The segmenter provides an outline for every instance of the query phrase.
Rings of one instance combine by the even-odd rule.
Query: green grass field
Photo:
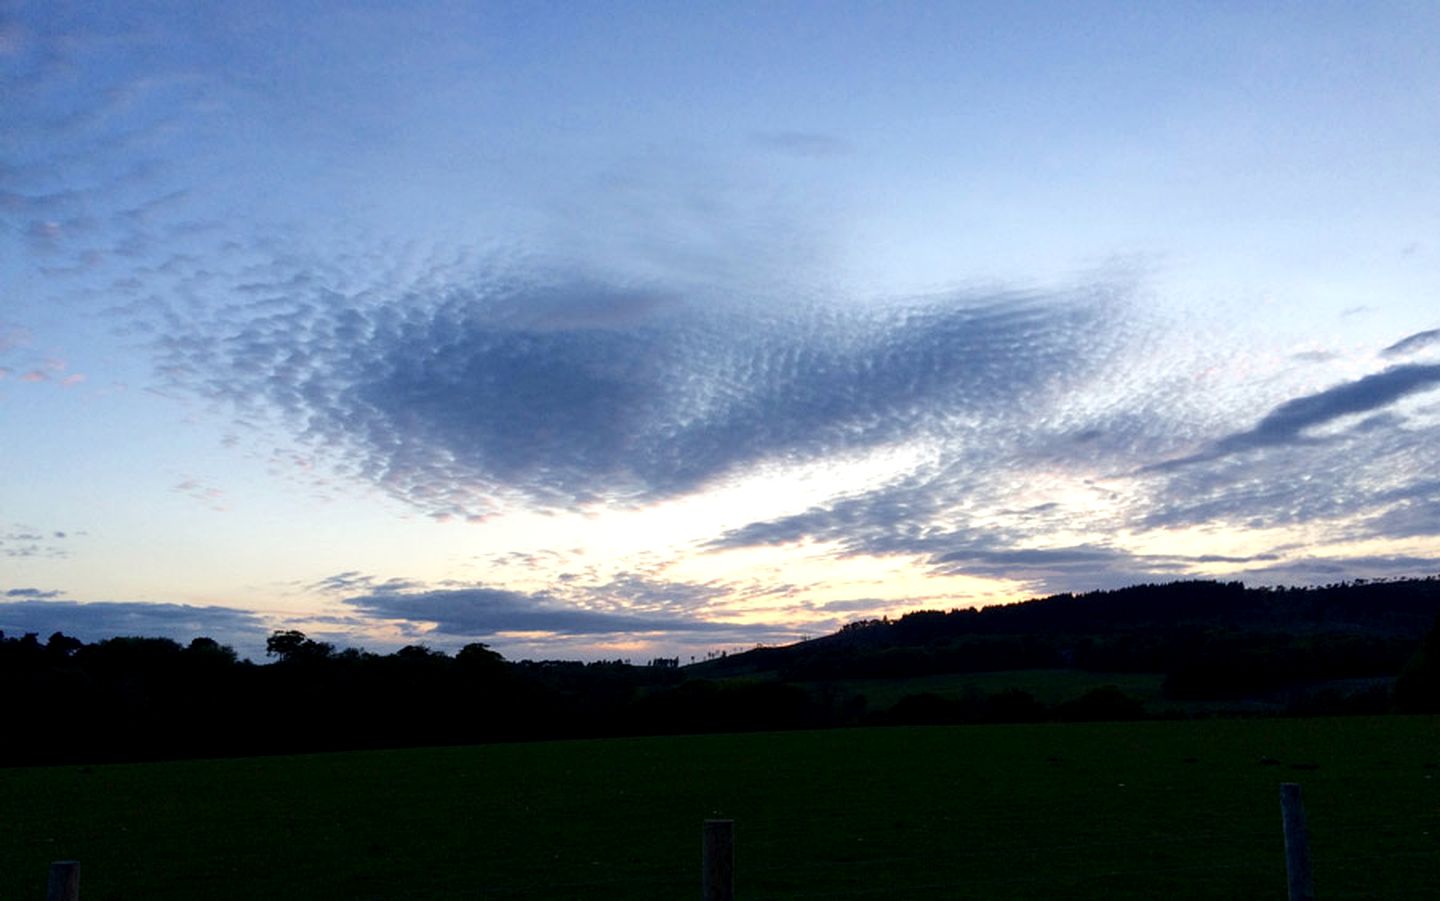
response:
[[[1282,898],[1286,892],[1277,786],[1294,780],[1304,787],[1318,892],[1324,899],[1433,897],[1440,853],[1440,717],[1319,719],[888,729],[572,742],[156,764],[0,770],[0,899],[43,899],[46,868],[52,859],[79,859],[84,901],[517,898],[670,899],[698,897],[700,822],[711,816],[735,817],[739,898]]]
[[[869,710],[885,710],[909,694],[929,693],[952,699],[960,699],[968,693],[991,694],[1011,688],[1028,692],[1043,704],[1052,705],[1080,697],[1088,691],[1111,684],[1145,704],[1155,706],[1160,700],[1164,675],[1156,673],[1092,673],[1080,670],[1056,669],[1035,669],[937,675],[902,679],[867,679],[837,680],[831,684],[842,692],[864,696]]]
[[[1290,692],[1277,690],[1268,696],[1226,700],[1180,701],[1164,697],[1164,673],[1100,673],[1077,669],[1033,669],[946,674],[906,678],[837,680],[824,685],[826,689],[864,698],[868,712],[885,711],[907,696],[924,693],[955,700],[971,695],[984,696],[1011,689],[1027,692],[1043,705],[1052,706],[1077,699],[1093,690],[1111,685],[1139,702],[1147,715],[1163,718],[1283,715]],[[1389,678],[1350,678],[1308,684],[1307,690],[1331,689],[1346,694],[1377,688],[1387,692],[1394,680]],[[819,683],[798,683],[819,691]]]

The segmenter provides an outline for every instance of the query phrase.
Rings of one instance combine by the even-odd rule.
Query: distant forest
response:
[[[453,655],[415,645],[384,655],[333,646],[292,630],[271,634],[264,665],[239,659],[234,650],[202,636],[185,645],[162,637],[117,637],[89,644],[63,634],[0,636],[0,673],[8,694],[0,764],[15,765],[283,753],[518,740],[918,723],[1014,722],[1237,714],[1262,710],[1296,714],[1440,712],[1440,577],[1295,588],[1248,588],[1237,582],[1185,581],[1046,598],[977,610],[927,611],[851,624],[832,635],[783,647],[761,648],[682,667],[674,657],[638,666],[616,662],[508,661],[483,644],[469,644]],[[1061,701],[1044,702],[1018,688],[946,693],[905,688],[952,675],[1016,671],[1163,675],[1159,704],[1105,685]],[[876,685],[889,686],[886,703],[873,703]]]

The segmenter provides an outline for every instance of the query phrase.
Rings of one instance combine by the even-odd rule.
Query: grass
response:
[[[1304,785],[1318,893],[1327,898],[1407,898],[1431,894],[1440,849],[1440,717],[1388,717],[1320,720],[1205,721],[857,730],[551,743],[154,764],[0,770],[0,898],[40,899],[50,860],[79,859],[85,901],[208,899],[675,899],[698,895],[700,822],[708,816],[737,820],[737,888],[741,898],[1196,898],[1283,897],[1285,889],[1277,785],[1294,780]]]
[[[1087,692],[1106,685],[1116,686],[1128,695],[1150,705],[1160,700],[1164,675],[1149,673],[1093,673],[1081,670],[1057,669],[1034,669],[937,675],[902,679],[867,679],[839,680],[832,684],[842,692],[864,696],[869,710],[886,710],[907,695],[929,693],[951,699],[960,699],[971,693],[986,695],[1009,689],[1025,690],[1043,704],[1051,705],[1078,698]]]

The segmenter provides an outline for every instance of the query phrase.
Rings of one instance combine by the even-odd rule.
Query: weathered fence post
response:
[[[50,865],[46,901],[79,901],[79,863],[75,861],[57,861]]]
[[[734,821],[729,819],[710,819],[703,822],[702,870],[702,901],[734,901]]]
[[[1315,897],[1308,844],[1308,835],[1300,785],[1293,783],[1282,783],[1281,788],[1281,802],[1288,885],[1288,901],[1314,901]]]

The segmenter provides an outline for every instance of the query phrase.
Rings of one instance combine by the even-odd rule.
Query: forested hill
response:
[[[848,675],[879,676],[932,672],[1064,666],[1121,671],[1171,671],[1178,657],[1193,657],[1201,645],[1213,651],[1217,645],[1259,647],[1349,645],[1352,652],[1411,646],[1435,623],[1440,611],[1440,575],[1421,579],[1343,582],[1314,588],[1248,587],[1239,582],[1185,581],[1054,596],[977,609],[915,611],[895,619],[866,620],[849,624],[834,634],[785,647],[756,649],[695,665],[691,670],[713,676],[780,670],[788,679]]]

